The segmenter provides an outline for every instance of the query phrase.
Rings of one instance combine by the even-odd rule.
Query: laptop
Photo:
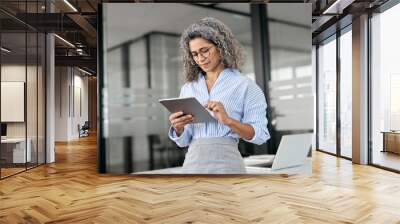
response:
[[[293,168],[295,170],[305,165],[307,156],[311,150],[312,140],[312,133],[302,134],[288,135],[282,136],[282,138],[275,156],[271,155],[266,155],[250,157],[245,159],[245,162],[248,173],[274,173],[277,171],[281,171],[288,170]],[[277,172],[280,173],[285,173],[283,172]]]

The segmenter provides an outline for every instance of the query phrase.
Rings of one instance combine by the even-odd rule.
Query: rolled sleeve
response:
[[[243,119],[242,117],[241,123],[245,123],[251,125],[253,128],[255,133],[252,139],[248,140],[246,139],[242,139],[248,142],[255,144],[260,145],[266,142],[270,137],[269,132],[267,128],[268,121],[266,115],[267,104],[265,98],[264,94],[260,88],[253,82],[249,81],[250,83],[246,92],[244,100]]]
[[[189,125],[185,125],[183,133],[179,136],[178,137],[175,130],[172,126],[170,127],[168,135],[170,139],[176,143],[179,147],[185,147],[189,145],[190,143],[191,138],[190,129]]]

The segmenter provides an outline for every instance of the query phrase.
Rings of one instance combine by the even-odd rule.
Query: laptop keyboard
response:
[[[259,167],[271,168],[275,155],[254,155],[256,156],[252,156],[245,158],[244,157],[244,161],[246,166]]]
[[[252,166],[257,167],[272,168],[273,161],[269,161],[269,162],[257,164],[252,165]]]

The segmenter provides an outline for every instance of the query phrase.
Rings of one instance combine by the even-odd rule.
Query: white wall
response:
[[[1,81],[12,81],[25,82],[26,69],[25,65],[20,65],[14,64],[16,65],[2,65],[1,68]],[[10,137],[24,137],[25,135],[25,122],[9,122],[11,123],[7,123],[7,136]],[[6,108],[1,108],[1,110],[6,110]],[[28,70],[30,69],[28,66]]]
[[[7,122],[7,137],[25,137],[25,126],[28,125],[28,136],[36,130],[36,120],[37,118],[36,113],[31,112],[36,110],[37,105],[36,102],[36,88],[27,88],[27,118],[28,124],[25,122]],[[36,74],[36,67],[30,66],[25,67],[25,65],[18,65],[16,64],[12,65],[2,65],[1,70],[1,81],[6,82],[26,82],[25,77],[26,79],[26,71],[28,76],[28,83],[30,87],[35,86],[36,84],[36,80],[32,80],[31,74]],[[1,110],[7,110],[7,108],[1,108]]]
[[[55,121],[56,125],[55,138],[56,141],[67,141],[79,138],[78,128],[78,124],[83,125],[88,119],[88,78],[85,76],[77,69],[69,67],[56,67],[55,100]]]
[[[75,69],[74,82],[73,84],[74,88],[73,94],[75,95],[71,98],[75,100],[74,101],[73,104],[71,101],[71,106],[73,105],[71,117],[71,128],[70,133],[69,133],[72,138],[77,138],[79,137],[78,128],[78,124],[83,125],[85,121],[88,121],[88,80],[87,76],[83,77],[80,73],[76,74],[76,70]]]
[[[2,99],[6,99],[9,98],[15,100],[8,103],[12,104],[19,104],[19,107],[8,106],[2,102],[2,114],[9,113],[20,114],[17,122],[10,122],[6,121],[7,127],[7,137],[12,138],[24,138],[26,135],[29,140],[31,151],[32,161],[35,162],[38,157],[40,163],[44,163],[45,132],[44,128],[45,124],[44,103],[45,98],[44,81],[44,74],[41,66],[20,64],[14,63],[16,64],[3,64],[1,67],[1,76],[2,86],[8,82],[19,82],[24,83],[25,86],[18,90],[18,93],[13,93],[2,87]],[[6,94],[20,94],[24,95],[19,98],[23,102],[14,101],[18,99],[14,99]],[[26,112],[26,120],[24,115]],[[26,90],[26,95],[24,94]]]
[[[70,82],[68,74],[68,67],[56,67],[55,70],[55,141],[68,141],[68,127],[67,122],[69,114],[68,109],[68,102],[69,98],[68,93],[68,86]]]

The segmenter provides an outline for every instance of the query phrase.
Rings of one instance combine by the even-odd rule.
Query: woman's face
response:
[[[221,58],[219,52],[217,48],[214,44],[207,40],[202,38],[195,38],[189,42],[189,47],[192,57],[194,60],[200,67],[204,72],[206,72],[214,70],[220,64]]]

